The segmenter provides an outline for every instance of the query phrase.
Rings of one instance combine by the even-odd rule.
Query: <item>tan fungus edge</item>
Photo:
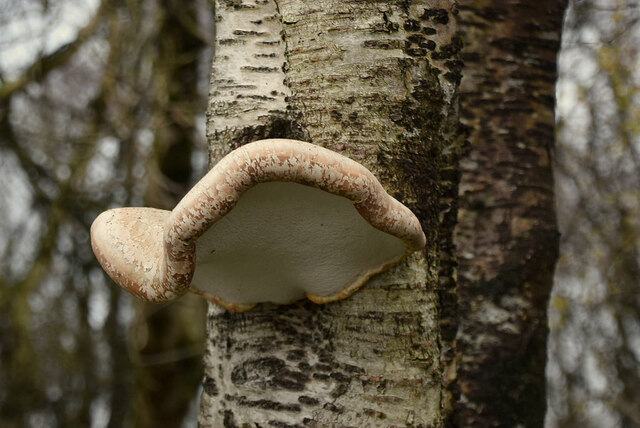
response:
[[[243,312],[251,310],[252,308],[256,306],[256,303],[248,304],[240,304],[236,303],[228,302],[212,294],[199,289],[194,286],[190,286],[189,291],[202,297],[207,300],[232,312]]]
[[[369,270],[359,275],[347,286],[338,292],[327,296],[322,296],[310,293],[305,293],[306,297],[310,300],[315,303],[323,304],[341,300],[348,297],[356,291],[363,285],[373,276],[384,271],[393,266],[407,256],[410,252],[405,252],[405,254],[392,259],[378,268]]]

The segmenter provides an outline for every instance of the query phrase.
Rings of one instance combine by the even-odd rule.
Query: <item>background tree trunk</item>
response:
[[[540,10],[540,17],[530,24],[526,13],[516,13],[508,31],[550,31],[552,42],[539,59],[546,72],[524,69],[539,86],[533,110],[522,109],[510,120],[522,120],[527,114],[527,128],[517,128],[527,139],[508,141],[509,173],[499,174],[505,163],[484,163],[481,175],[467,167],[462,183],[498,183],[518,187],[520,194],[499,193],[500,203],[521,206],[500,227],[499,239],[515,234],[516,242],[502,248],[503,241],[470,241],[470,229],[458,229],[463,258],[470,242],[489,254],[509,251],[528,261],[522,274],[518,262],[504,267],[514,281],[500,287],[489,279],[483,289],[462,282],[460,298],[456,286],[456,256],[451,235],[457,219],[459,147],[464,139],[456,107],[462,67],[459,55],[461,40],[457,35],[458,8],[454,1],[392,1],[381,3],[330,1],[310,3],[298,0],[216,1],[216,45],[207,122],[212,165],[233,148],[259,139],[273,137],[301,139],[341,152],[370,168],[392,195],[411,208],[420,220],[428,240],[426,250],[371,280],[347,300],[323,306],[302,302],[287,306],[260,305],[248,313],[234,314],[209,306],[204,388],[199,419],[201,426],[395,426],[437,426],[480,422],[486,404],[468,392],[501,378],[499,370],[515,370],[536,403],[544,402],[544,363],[546,328],[544,313],[556,251],[548,147],[552,145],[553,85],[558,26],[541,18],[560,20],[561,8]],[[484,295],[505,296],[516,302],[517,329],[504,348],[479,356],[473,353],[486,351],[469,338],[481,309],[473,305]],[[485,360],[510,353],[522,356],[513,368],[499,364],[492,377],[479,378],[474,370],[486,370]],[[503,413],[491,411],[486,421],[506,425],[534,420],[511,415],[518,409],[504,409]],[[491,102],[507,97],[496,79],[476,91],[493,91]],[[517,238],[541,231],[549,234],[520,246]],[[488,35],[494,22],[478,23],[462,20],[462,26],[482,28]],[[534,258],[551,242],[551,252],[541,259],[539,271]],[[505,10],[519,10],[526,2],[501,2]],[[526,74],[521,89],[523,99],[530,90]],[[525,48],[509,52],[515,57],[529,53]],[[534,35],[519,42],[539,44]],[[545,407],[531,409],[542,419]],[[490,130],[506,141],[499,127]],[[491,328],[511,327],[510,323],[493,324]],[[513,347],[516,335],[524,348]],[[518,396],[503,401],[512,407]],[[467,5],[462,15],[476,13]],[[535,171],[532,175],[520,174],[519,169]],[[486,119],[485,127],[500,125]],[[480,357],[477,368],[468,362]],[[469,277],[470,268],[465,264],[463,274]],[[464,344],[457,352],[456,339]],[[538,179],[534,185],[521,180]],[[539,131],[545,138],[533,140]],[[460,404],[471,396],[473,403]]]
[[[558,251],[558,237],[553,197],[552,154],[554,146],[556,59],[559,50],[563,11],[567,1],[550,0],[536,1],[490,1],[467,0],[460,3],[459,25],[464,39],[463,55],[464,69],[460,92],[461,120],[468,130],[468,142],[460,163],[461,176],[458,223],[455,238],[458,256],[458,318],[457,353],[458,365],[457,382],[461,395],[452,414],[454,425],[466,427],[513,426],[542,426],[546,407],[545,370],[548,329],[547,308]]]

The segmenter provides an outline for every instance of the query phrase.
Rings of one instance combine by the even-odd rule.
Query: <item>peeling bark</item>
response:
[[[439,304],[440,241],[450,241],[451,219],[456,176],[449,171],[454,160],[457,129],[456,96],[460,73],[455,37],[455,11],[451,1],[420,2],[395,1],[380,3],[332,1],[315,2],[260,0],[219,0],[216,4],[217,38],[207,124],[213,164],[229,150],[257,139],[273,137],[301,139],[338,151],[365,165],[376,174],[387,191],[414,211],[420,220],[428,241],[426,251],[373,278],[351,298],[325,306],[302,302],[287,306],[260,305],[248,313],[234,314],[209,306],[204,389],[199,420],[200,426],[440,426],[442,422]]]

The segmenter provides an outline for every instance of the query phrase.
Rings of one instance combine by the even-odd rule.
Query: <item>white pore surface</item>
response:
[[[331,295],[350,285],[360,274],[377,269],[402,255],[407,248],[400,239],[376,229],[360,216],[350,200],[312,187],[290,182],[270,182],[256,185],[244,193],[234,208],[224,217],[215,223],[197,241],[197,264],[192,285],[232,303],[247,303],[266,302],[289,303],[304,297],[306,291],[321,296]]]

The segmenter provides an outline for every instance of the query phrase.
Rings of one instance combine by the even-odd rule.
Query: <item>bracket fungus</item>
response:
[[[410,210],[388,194],[370,171],[360,164],[335,152],[307,143],[293,140],[271,139],[247,144],[231,152],[203,177],[172,211],[149,208],[119,208],[106,211],[98,216],[91,227],[92,248],[101,265],[113,280],[128,291],[149,301],[168,301],[190,291],[233,311],[247,310],[260,302],[290,303],[306,296],[319,304],[346,298],[373,275],[389,268],[410,253],[425,247],[425,237],[418,220]]]

